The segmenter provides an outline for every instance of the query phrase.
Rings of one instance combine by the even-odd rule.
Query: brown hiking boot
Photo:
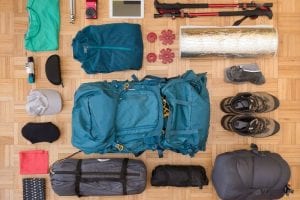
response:
[[[234,132],[242,136],[248,136],[260,138],[267,137],[276,134],[280,129],[280,124],[276,121],[275,120],[266,118],[249,115],[226,115],[222,118],[221,123],[222,127],[227,130],[230,131]]]
[[[248,93],[239,93],[235,96],[230,97],[223,99],[220,105],[222,111],[226,113],[236,113],[240,114],[253,113],[264,113],[272,111],[279,107],[280,104],[278,98],[268,93],[264,92],[255,92],[251,93],[246,92]]]

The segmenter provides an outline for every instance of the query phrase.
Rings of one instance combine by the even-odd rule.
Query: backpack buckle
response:
[[[169,112],[169,107],[167,103],[167,100],[163,97],[162,96],[163,110],[163,117],[165,118],[169,116],[170,110]]]
[[[250,146],[251,150],[256,151],[258,151],[258,146],[256,144],[252,143],[251,144]]]
[[[128,90],[129,88],[129,83],[127,81],[124,85],[124,90]]]
[[[120,144],[116,144],[115,146],[119,151],[123,151],[124,150],[124,146]]]

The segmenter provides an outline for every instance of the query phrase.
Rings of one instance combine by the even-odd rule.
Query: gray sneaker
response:
[[[260,85],[265,83],[265,79],[257,64],[242,64],[244,65],[239,65],[230,67],[226,69],[225,70],[225,80],[226,82],[237,83],[250,82],[254,84]]]
[[[250,93],[239,93],[235,96],[229,97],[222,100],[220,104],[221,110],[226,113],[235,113],[239,114],[254,113],[264,113],[272,111],[279,107],[280,104],[278,98],[268,93],[264,92],[256,92]]]
[[[242,136],[247,136],[261,138],[270,136],[276,134],[280,129],[280,124],[276,121],[275,120],[262,117],[258,117],[250,115],[225,115],[222,119],[221,124],[224,129],[230,131],[234,132]]]

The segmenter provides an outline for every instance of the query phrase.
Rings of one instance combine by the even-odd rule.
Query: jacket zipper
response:
[[[132,51],[132,49],[130,48],[124,47],[120,47],[116,46],[118,47],[112,46],[84,46],[84,52],[87,53],[88,49],[104,49],[113,50],[128,51]]]

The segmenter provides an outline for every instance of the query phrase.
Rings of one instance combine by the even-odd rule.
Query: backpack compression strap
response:
[[[124,159],[123,159],[120,175],[120,182],[122,183],[123,191],[123,195],[127,195],[127,170],[128,160],[130,159],[126,158]]]
[[[76,169],[76,173],[75,186],[75,192],[78,197],[81,197],[80,193],[80,189],[81,173],[81,167],[82,161],[80,158],[77,163]]]

